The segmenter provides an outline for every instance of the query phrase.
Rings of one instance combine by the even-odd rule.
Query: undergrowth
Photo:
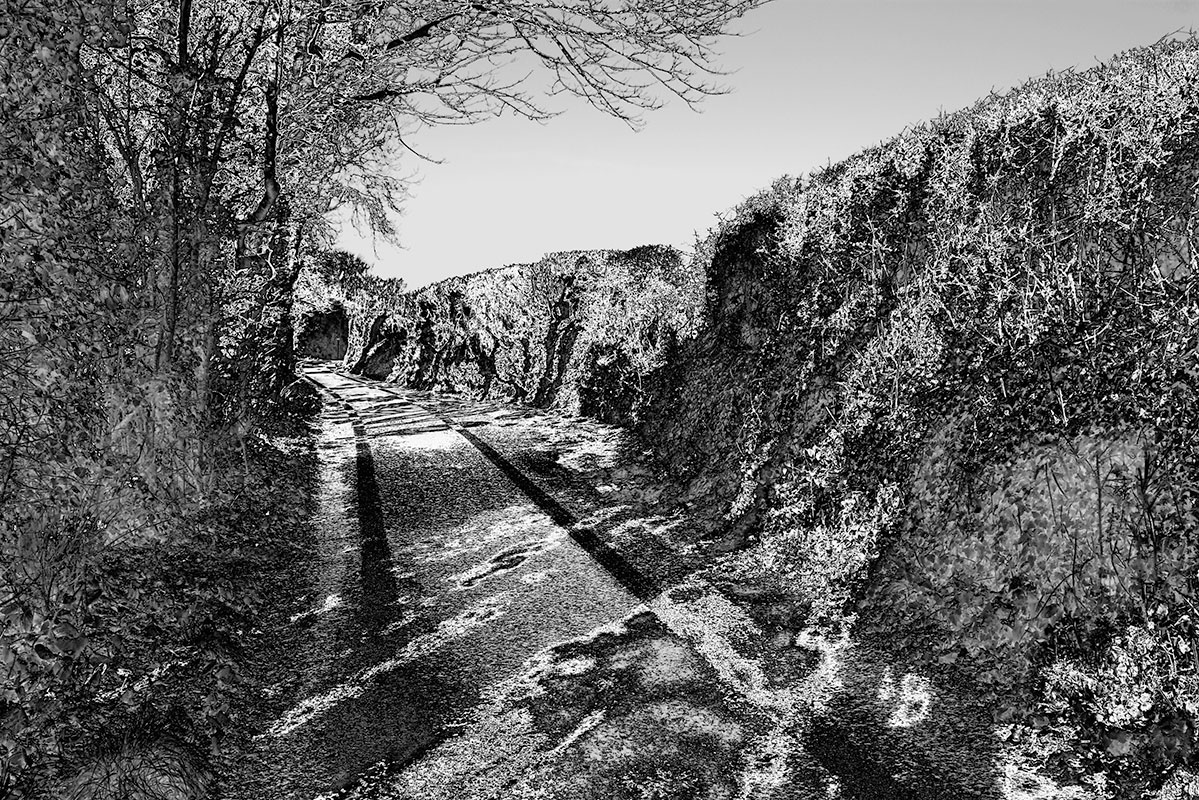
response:
[[[59,558],[53,566],[81,577],[76,583],[61,575],[62,595],[45,611],[24,594],[10,596],[5,613],[26,615],[4,650],[16,659],[0,687],[10,765],[0,792],[22,797],[118,798],[152,796],[173,785],[188,797],[218,790],[224,763],[253,727],[254,677],[246,671],[254,656],[261,616],[286,580],[287,567],[303,549],[316,465],[309,432],[299,419],[288,417],[248,440],[245,452],[229,451],[223,456],[216,499],[210,506],[181,520],[171,538],[132,545],[86,545],[90,538],[79,534],[71,559]]]

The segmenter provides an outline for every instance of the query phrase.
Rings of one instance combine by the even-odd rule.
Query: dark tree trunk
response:
[[[494,381],[497,375],[495,353],[497,347],[494,343],[490,350],[485,347],[481,334],[475,334],[471,341],[471,348],[483,381],[480,391],[480,399],[488,399]]]
[[[366,340],[358,358],[350,369],[351,374],[362,374],[370,351],[383,339],[383,329],[388,317],[386,312],[377,316],[372,322],[367,334]]]
[[[434,384],[440,360],[437,348],[438,341],[435,318],[433,309],[424,309],[419,325],[416,340],[416,366],[411,383],[414,388],[422,389],[429,388]]]
[[[522,357],[522,361],[521,376],[519,386],[517,390],[514,394],[514,399],[519,402],[523,402],[527,396],[529,387],[532,368],[532,351],[531,342],[528,336],[521,337]]]
[[[534,407],[544,408],[552,403],[560,390],[579,332],[579,325],[575,317],[579,299],[572,279],[568,275],[564,280],[559,299],[551,307],[551,318],[544,342],[545,362],[532,403]]]
[[[260,291],[256,318],[246,331],[237,368],[243,377],[240,382],[246,403],[274,403],[283,388],[295,379],[294,328],[290,309],[295,280],[298,276],[298,262],[293,258],[288,204],[282,196],[273,201],[271,218],[242,226],[237,247],[239,268],[245,275],[268,275]]]

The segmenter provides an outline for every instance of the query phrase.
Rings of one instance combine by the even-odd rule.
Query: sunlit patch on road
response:
[[[886,703],[894,703],[894,709],[887,723],[892,727],[910,727],[924,721],[928,716],[932,700],[931,685],[927,678],[913,673],[904,674],[897,688],[892,669],[889,665],[884,671],[878,695],[880,700]]]
[[[581,675],[595,668],[597,663],[593,658],[585,657],[568,659],[555,665],[557,673],[561,675]]]
[[[651,602],[651,608],[670,630],[694,647],[712,667],[723,682],[762,708],[774,708],[788,704],[788,700],[767,688],[767,682],[760,665],[740,652],[735,647],[760,634],[755,623],[739,608],[721,596],[709,591],[693,598],[665,593]]]
[[[305,699],[272,725],[268,732],[272,737],[288,736],[340,703],[361,696],[369,691],[371,682],[380,676],[436,651],[452,640],[461,637],[501,616],[511,601],[509,592],[488,597],[457,615],[441,622],[435,630],[412,640],[395,656],[356,673],[335,687]]]
[[[457,584],[457,588],[464,589],[473,588],[490,576],[512,571],[521,566],[536,550],[535,543],[510,547],[494,555],[486,562],[457,575],[451,576],[450,581]]]
[[[393,786],[360,796],[444,800],[472,797],[539,798],[610,798],[614,800],[732,798],[745,748],[763,721],[743,704],[730,705],[715,674],[644,607],[631,616],[594,629],[587,634],[548,648],[527,661],[524,669],[489,692],[474,721],[456,738],[406,769]]]
[[[390,623],[381,630],[380,634],[383,636],[391,636],[404,629],[419,619],[418,613],[410,610],[406,610],[401,613],[400,618]]]
[[[530,585],[537,585],[549,579],[553,575],[553,570],[542,570],[535,572],[528,573],[520,577],[521,582]]]
[[[514,571],[536,556],[561,546],[566,540],[565,534],[559,529],[555,528],[542,538],[521,543],[498,552],[486,561],[458,574],[451,576],[448,580],[459,590],[474,588],[490,577]]]
[[[550,751],[550,755],[556,755],[577,742],[579,738],[589,733],[605,720],[605,711],[601,710],[590,713],[586,716],[572,732]]]
[[[565,532],[553,525],[532,505],[514,505],[507,508],[479,515],[454,528],[451,536],[415,542],[407,548],[412,558],[422,564],[452,563],[472,554],[479,554],[506,542],[537,539],[542,541],[561,540],[565,539]]]
[[[324,599],[322,603],[319,607],[293,615],[288,620],[293,623],[305,618],[325,614],[344,605],[340,594],[329,594]]]
[[[371,431],[380,436],[389,436],[404,435],[404,446],[409,449],[429,451],[442,450],[452,450],[462,446],[461,442],[453,432],[447,428],[433,428],[435,429],[412,432],[396,430],[382,431]]]
[[[699,662],[690,650],[673,639],[657,638],[648,641],[612,659],[612,666],[617,669],[631,668],[637,670],[639,680],[648,687],[659,688],[682,684],[696,680],[699,676]]]

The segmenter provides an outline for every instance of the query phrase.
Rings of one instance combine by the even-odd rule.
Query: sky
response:
[[[622,249],[656,242],[687,250],[715,224],[719,215],[781,176],[805,174],[886,139],[926,119],[967,106],[994,90],[1002,92],[1051,70],[1086,69],[1127,48],[1149,44],[1176,30],[1199,29],[1199,0],[775,0],[745,16],[734,28],[740,35],[719,43],[728,94],[706,98],[699,114],[678,102],[646,115],[644,129],[637,132],[579,102],[556,104],[564,113],[543,124],[507,116],[470,126],[429,129],[412,136],[411,145],[442,163],[402,162],[403,174],[416,176],[399,222],[398,243],[374,240],[344,223],[339,246],[361,255],[379,276],[401,278],[413,289],[447,277],[508,264],[534,262],[547,252],[578,249]]]

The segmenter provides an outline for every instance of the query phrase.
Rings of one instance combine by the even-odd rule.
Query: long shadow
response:
[[[373,455],[364,424],[355,411],[347,407],[356,441],[355,483],[356,509],[359,522],[361,543],[360,552],[361,602],[355,605],[362,622],[361,628],[368,634],[380,631],[390,620],[399,596],[390,546],[386,535]]]
[[[683,555],[650,532],[615,545],[611,544],[617,532],[629,525],[646,522],[645,510],[619,503],[611,503],[597,494],[593,486],[574,472],[558,463],[554,454],[531,448],[507,448],[505,454],[454,420],[456,429],[494,463],[549,515],[569,530],[570,537],[614,575],[633,594],[645,600],[678,583],[704,565],[700,556]],[[554,497],[571,498],[587,509],[582,519],[565,508]],[[502,441],[504,432],[488,425],[473,424],[468,427],[490,427],[486,434],[496,433]]]
[[[579,527],[577,518],[490,445],[468,430],[460,426],[452,427],[496,466],[541,510],[549,516],[553,521],[567,530],[571,538],[610,573],[624,588],[639,599],[647,600],[658,594],[663,587],[659,582],[638,568],[600,538],[594,530]]]
[[[388,426],[384,424],[371,423],[370,433],[375,436],[409,436],[424,433],[434,433],[447,430],[446,426],[440,423],[431,423],[420,426],[414,426],[410,424],[399,426]]]
[[[400,625],[406,610],[410,615],[424,591],[417,580],[399,578],[386,527],[383,500],[367,425],[352,405],[327,392],[351,424],[356,440],[355,457],[347,478],[352,487],[347,509],[359,521],[357,586],[345,586],[346,615],[326,646],[336,647],[337,674],[309,690],[308,700],[332,697],[329,706],[277,743],[284,754],[281,780],[291,796],[304,797],[351,790],[366,774],[393,774],[451,735],[447,725],[456,707],[473,703],[477,691],[459,679],[464,672],[448,647],[438,653],[435,667],[421,658],[357,680],[352,676],[395,657],[406,643],[436,627],[436,620],[417,616]]]

